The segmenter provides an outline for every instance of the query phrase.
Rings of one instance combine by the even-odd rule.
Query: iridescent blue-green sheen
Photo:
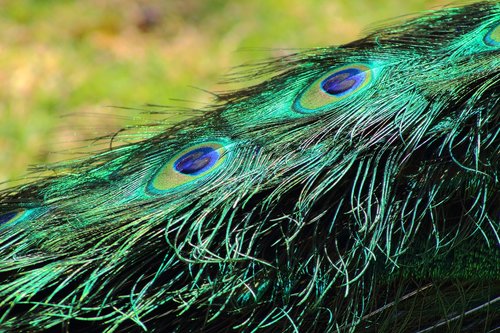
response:
[[[231,92],[217,94],[217,100],[202,115],[174,125],[147,125],[109,137],[110,147],[79,159],[44,167],[29,183],[0,192],[0,332],[116,333],[121,332],[294,332],[313,333],[336,332],[494,332],[500,322],[500,94],[499,1],[484,1],[432,11],[374,30],[368,36],[345,45],[308,50],[258,65],[243,78],[262,78],[261,83]]]

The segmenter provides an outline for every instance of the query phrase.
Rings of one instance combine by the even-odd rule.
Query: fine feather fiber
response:
[[[0,332],[461,332],[493,332],[500,327],[500,2],[496,0],[452,6],[377,29],[362,39],[338,46],[313,49],[274,59],[247,69],[246,78],[262,77],[260,84],[218,95],[210,109],[199,116],[170,126],[143,127],[154,134],[148,138],[110,147],[80,159],[46,166],[49,175],[0,192]]]

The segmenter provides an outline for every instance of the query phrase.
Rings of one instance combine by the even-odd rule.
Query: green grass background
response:
[[[234,66],[285,54],[291,49],[323,46],[344,43],[363,36],[363,30],[391,18],[433,8],[445,3],[438,0],[311,0],[262,0],[246,1],[224,0],[160,0],[144,1],[107,0],[70,1],[63,0],[0,0],[0,182],[21,178],[29,165],[48,163],[67,158],[67,155],[58,152],[73,150],[83,145],[83,140],[114,131],[126,125],[148,121],[137,113],[109,108],[110,105],[142,108],[147,103],[188,107],[199,107],[210,101],[210,95],[202,90],[219,91],[226,88],[218,83]],[[170,121],[178,121],[172,115]]]

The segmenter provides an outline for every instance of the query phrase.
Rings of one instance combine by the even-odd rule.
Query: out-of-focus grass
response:
[[[197,107],[210,101],[210,95],[200,89],[221,90],[225,88],[217,83],[230,68],[240,64],[288,53],[287,49],[303,48],[343,43],[362,36],[362,29],[382,20],[431,8],[444,2],[436,0],[377,0],[339,1],[325,0],[305,1],[301,0],[245,1],[218,0],[206,1],[193,0],[145,1],[103,0],[74,1],[56,0],[28,0],[0,1],[0,182],[21,177],[29,164],[46,163],[61,159],[61,155],[52,153],[81,146],[84,139],[107,133],[128,124],[137,122],[137,113],[120,112],[105,107],[110,105],[140,107],[148,103]],[[182,103],[171,99],[186,100]]]

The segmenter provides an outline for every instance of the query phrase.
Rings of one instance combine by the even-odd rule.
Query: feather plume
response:
[[[54,175],[0,192],[0,332],[287,332],[424,332],[435,331],[488,332],[500,325],[500,2],[488,1],[430,12],[401,24],[385,27],[347,45],[314,49],[273,60],[256,67],[247,75],[268,77],[261,84],[220,95],[209,112],[171,127],[154,128],[159,133],[148,139],[107,149],[82,159],[46,166]]]

